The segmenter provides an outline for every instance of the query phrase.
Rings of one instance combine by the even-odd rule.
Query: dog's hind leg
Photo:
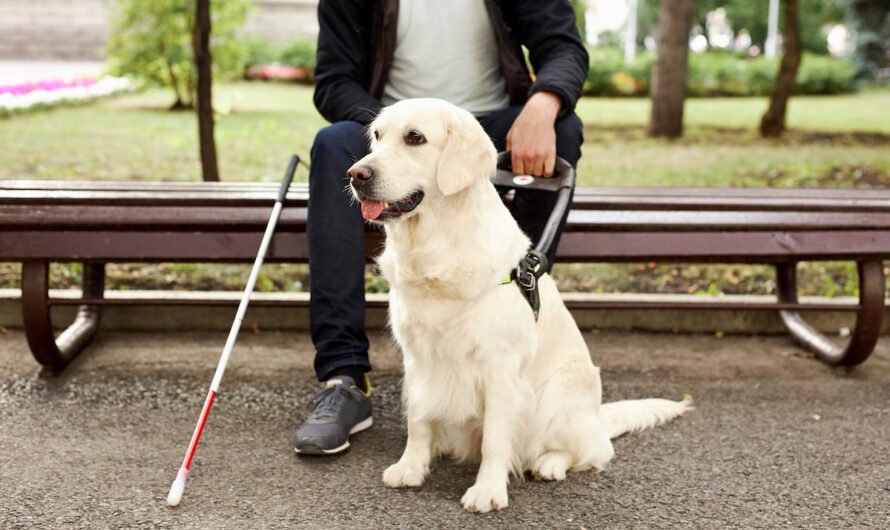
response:
[[[585,359],[566,364],[537,389],[537,406],[533,431],[537,434],[530,445],[527,463],[535,477],[540,480],[563,480],[568,470],[577,471],[593,468],[601,471],[614,455],[614,450],[606,430],[598,418],[601,395],[601,386],[598,369]]]
[[[405,487],[416,487],[421,485],[428,474],[431,455],[432,433],[432,427],[428,421],[413,421],[408,423],[408,437],[405,449],[401,457],[397,463],[392,465],[384,471],[383,480],[385,485],[392,488]]]
[[[549,481],[556,480],[562,480],[566,477],[566,473],[573,463],[573,456],[567,451],[550,451],[538,457],[533,466],[532,470],[536,479]]]

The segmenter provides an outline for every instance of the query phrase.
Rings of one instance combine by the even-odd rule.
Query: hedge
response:
[[[771,92],[780,59],[767,59],[763,57],[748,59],[736,53],[714,51],[701,54],[689,52],[688,95],[694,97],[723,96],[764,96]],[[625,62],[621,50],[609,47],[589,48],[590,61],[583,94],[591,96],[648,96],[654,57],[653,53],[640,53],[630,62]],[[315,63],[315,41],[298,39],[275,45],[260,37],[247,37],[240,40],[247,52],[244,68],[247,77],[265,77],[265,75],[250,75],[258,67],[274,64],[298,69],[300,76],[282,76],[304,82],[313,82]],[[835,94],[853,91],[854,68],[846,61],[805,52],[797,77],[795,92],[799,94]]]
[[[764,96],[771,92],[780,59],[767,59],[762,57],[748,59],[734,53],[720,52],[711,52],[703,54],[689,53],[688,95],[694,97],[725,96]],[[590,53],[590,66],[583,94],[594,96],[648,96],[654,55],[650,53],[640,54],[629,63],[625,62],[621,52],[613,48],[591,48]],[[853,91],[854,68],[845,61],[825,56],[804,53],[796,81],[795,94],[835,94]]]

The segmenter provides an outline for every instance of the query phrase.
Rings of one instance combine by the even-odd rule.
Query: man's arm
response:
[[[506,147],[512,151],[513,171],[539,176],[552,176],[556,157],[556,140],[553,125],[556,120],[571,114],[581,93],[589,65],[588,55],[575,26],[574,12],[567,0],[552,0],[545,2],[537,0],[517,0],[519,22],[518,35],[529,51],[529,59],[537,77],[529,91],[530,97],[508,133]]]
[[[557,118],[565,117],[573,112],[576,102],[580,98],[589,67],[589,58],[585,47],[578,33],[573,9],[567,0],[517,0],[518,17],[519,27],[516,33],[522,43],[529,51],[529,58],[535,74],[535,80],[529,91],[530,96],[538,92],[546,91],[558,95],[563,103]]]
[[[319,35],[317,49],[314,101],[319,112],[330,122],[349,120],[365,124],[371,122],[383,105],[368,92],[367,85],[373,60],[370,43],[374,15],[372,7],[374,3],[360,0],[320,0],[318,7]]]

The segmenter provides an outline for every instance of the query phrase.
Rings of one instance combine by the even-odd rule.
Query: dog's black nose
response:
[[[373,172],[370,167],[363,165],[359,165],[355,164],[347,172],[348,177],[356,184],[363,184],[372,178]]]

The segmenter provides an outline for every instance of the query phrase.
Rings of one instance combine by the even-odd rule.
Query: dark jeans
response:
[[[307,226],[311,285],[310,330],[316,353],[314,367],[320,381],[324,381],[335,369],[353,365],[367,372],[371,369],[368,356],[369,342],[365,332],[364,268],[365,264],[364,223],[359,207],[347,190],[348,180],[345,173],[353,163],[368,154],[368,143],[362,124],[344,121],[335,123],[318,132],[311,151],[310,189]],[[537,240],[551,212],[557,194],[549,192],[522,190],[516,193],[513,203],[513,215],[533,242]],[[582,125],[578,117],[573,114],[556,122],[557,154],[574,166],[581,155]],[[506,134],[522,108],[517,106],[485,116],[479,120],[499,151],[505,150]],[[564,216],[549,256],[551,264],[565,221]]]

